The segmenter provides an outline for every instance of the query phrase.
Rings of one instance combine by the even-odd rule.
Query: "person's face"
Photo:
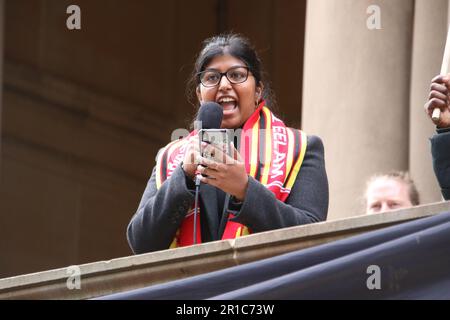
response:
[[[215,102],[221,105],[223,109],[223,120],[220,128],[233,129],[241,127],[254,111],[256,107],[256,101],[258,101],[261,93],[261,87],[257,87],[255,79],[251,72],[249,71],[247,80],[241,83],[236,84],[230,83],[226,76],[222,76],[219,84],[213,87],[206,87],[200,83],[197,89],[197,96],[200,103],[209,102]],[[214,58],[204,69],[207,70],[215,70],[222,73],[226,72],[231,68],[240,66],[246,67],[245,63],[239,59],[229,55],[222,55]]]
[[[368,187],[366,195],[367,202],[366,205],[366,214],[379,213],[391,210],[412,207],[412,205],[408,191],[408,186],[404,183],[396,179],[384,178],[379,178],[372,182]]]

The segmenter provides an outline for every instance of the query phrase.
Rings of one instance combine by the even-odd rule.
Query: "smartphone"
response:
[[[219,149],[225,154],[228,155],[230,154],[230,141],[229,133],[227,129],[203,129],[199,131],[199,141],[200,149],[202,157],[210,159],[219,162],[225,163],[225,156],[221,159],[215,155],[213,156],[204,150],[205,148],[202,147],[202,142],[207,142],[205,143],[210,144]]]

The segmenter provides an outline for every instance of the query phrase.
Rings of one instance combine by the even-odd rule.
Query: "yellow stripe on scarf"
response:
[[[288,137],[288,152],[287,156],[286,173],[285,181],[283,181],[283,184],[285,184],[293,164],[293,153],[295,149],[295,138],[294,134],[290,128],[286,128],[287,133]]]
[[[180,231],[179,229],[178,229],[174,238],[172,242],[169,247],[169,249],[177,248],[178,246],[178,238]]]
[[[266,116],[266,121],[264,131],[265,129],[265,146],[264,165],[261,178],[261,182],[263,185],[267,185],[269,177],[269,172],[271,167],[272,159],[272,139],[271,124],[272,120],[271,113],[268,108],[264,107],[263,111]]]
[[[307,142],[307,137],[305,133],[301,131],[298,132],[300,132],[301,142],[301,147],[300,154],[294,166],[293,171],[286,185],[286,189],[291,189],[294,183],[301,166],[302,163],[306,152]]]
[[[250,176],[255,177],[258,164],[258,155],[259,135],[259,123],[260,122],[256,121],[252,129],[251,149],[250,158]]]
[[[237,238],[248,235],[250,234],[249,229],[245,226],[240,226],[242,227],[238,227],[238,229],[236,230],[235,237],[233,238]]]
[[[167,160],[169,159],[170,155],[175,148],[176,148],[178,144],[182,142],[184,140],[175,140],[168,144],[165,148],[160,151],[157,157],[156,176],[156,183],[157,189],[159,189],[163,183],[161,174],[161,170],[163,165],[162,160],[163,162],[163,157],[167,149],[167,156],[165,165],[167,166]],[[166,170],[167,172],[167,168],[166,166]]]

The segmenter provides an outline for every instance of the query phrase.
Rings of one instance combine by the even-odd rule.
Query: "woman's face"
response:
[[[200,103],[209,102],[215,102],[221,105],[223,109],[223,120],[220,128],[233,129],[241,127],[254,111],[256,107],[256,101],[259,100],[262,88],[256,86],[256,82],[251,72],[249,71],[247,80],[241,83],[236,84],[230,83],[226,76],[222,76],[218,85],[211,87],[206,87],[201,83],[197,88],[197,96]],[[239,59],[230,55],[222,55],[214,58],[203,70],[215,70],[221,73],[227,72],[230,68],[239,67],[246,67],[245,63]]]

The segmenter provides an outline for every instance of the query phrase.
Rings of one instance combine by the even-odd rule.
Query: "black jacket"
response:
[[[328,183],[325,169],[323,144],[319,137],[313,136],[308,136],[307,150],[301,167],[286,203],[279,201],[274,194],[254,178],[250,177],[246,196],[242,204],[231,203],[231,208],[235,209],[236,216],[233,220],[249,227],[253,233],[322,221],[326,220],[328,208]],[[137,211],[128,225],[127,234],[128,241],[135,254],[159,250],[168,249],[187,212],[194,202],[194,195],[191,184],[180,166],[174,170],[170,178],[164,182],[157,191],[155,179],[155,167],[145,190]],[[223,231],[224,221],[220,221],[221,212],[220,207],[224,207],[217,200],[223,192],[209,185],[201,184],[200,191],[201,230],[203,242],[216,240],[220,240]]]
[[[441,188],[442,194],[445,200],[450,200],[450,128],[445,129],[438,129],[437,132],[439,132],[430,139],[431,143],[431,149],[433,161],[433,167],[438,181]]]

